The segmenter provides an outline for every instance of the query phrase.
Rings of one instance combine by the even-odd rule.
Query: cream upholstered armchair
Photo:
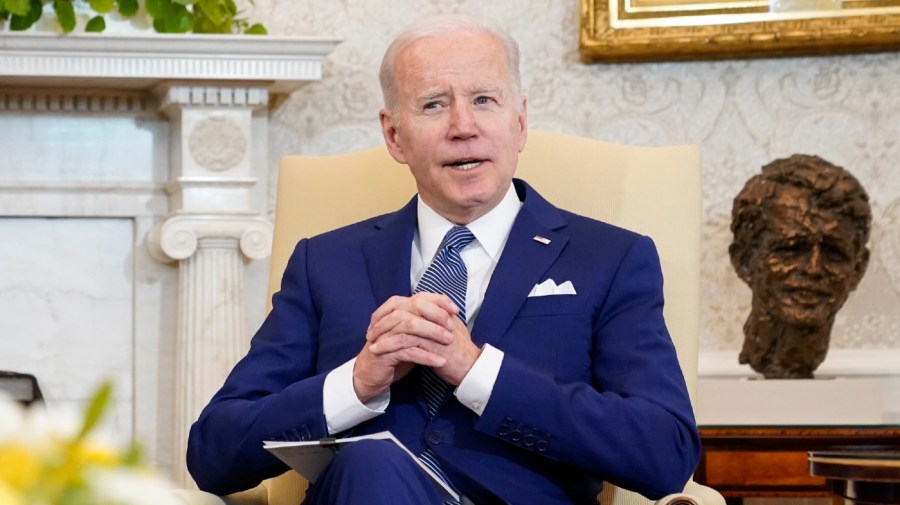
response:
[[[556,133],[531,130],[526,147],[520,158],[517,176],[527,181],[552,203],[562,208],[640,232],[653,238],[659,251],[665,282],[665,315],[692,398],[695,394],[697,378],[701,204],[701,166],[699,148],[691,145],[653,148],[621,145]],[[270,295],[278,289],[283,271],[297,240],[402,207],[415,192],[415,184],[406,167],[396,163],[383,147],[327,157],[288,156],[282,160],[276,201],[275,230],[269,284]],[[307,485],[295,472],[289,472],[253,490],[224,498],[226,502],[298,505]],[[714,490],[690,481],[682,494],[658,500],[659,505],[685,502],[706,505],[724,505],[724,498]],[[607,484],[598,499],[602,505],[637,505],[651,502],[637,494]]]

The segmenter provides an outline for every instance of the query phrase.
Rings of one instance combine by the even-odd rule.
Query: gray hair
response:
[[[504,47],[507,59],[507,68],[515,93],[521,96],[521,81],[519,65],[519,45],[506,30],[498,26],[471,16],[461,15],[439,15],[424,18],[406,27],[393,41],[385,52],[380,69],[379,77],[384,99],[384,105],[386,109],[391,110],[395,107],[398,93],[395,72],[396,59],[401,51],[415,41],[423,38],[449,34],[464,33],[476,33],[480,32],[489,34],[496,38]]]

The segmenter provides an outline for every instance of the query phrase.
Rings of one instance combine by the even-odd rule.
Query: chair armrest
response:
[[[196,489],[176,489],[171,492],[178,498],[176,499],[185,505],[224,505],[224,501],[218,496]]]
[[[702,485],[690,480],[687,483],[683,492],[669,495],[656,501],[654,505],[726,505],[724,497],[716,490],[707,486]]]
[[[176,489],[173,493],[180,497],[185,505],[268,505],[268,490],[262,485],[254,488],[244,491],[225,496],[219,496],[195,489]]]

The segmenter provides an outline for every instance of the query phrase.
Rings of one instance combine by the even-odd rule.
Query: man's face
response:
[[[867,264],[867,256],[856,248],[853,224],[850,219],[833,212],[817,208],[806,192],[798,188],[788,187],[781,192],[769,208],[769,227],[761,236],[756,264],[751,266],[751,287],[754,297],[754,307],[759,306],[773,319],[792,326],[822,326],[830,323],[851,292],[861,279]]]
[[[506,193],[516,168],[519,153],[524,148],[527,132],[525,100],[515,92],[509,77],[506,55],[502,44],[488,33],[467,33],[422,38],[400,50],[395,65],[395,76],[398,92],[393,111],[382,110],[380,116],[387,147],[397,161],[408,165],[416,180],[420,198],[440,214],[459,225],[469,223],[496,206]]]

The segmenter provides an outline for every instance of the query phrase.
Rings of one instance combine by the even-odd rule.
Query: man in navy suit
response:
[[[264,440],[307,440],[390,431],[417,455],[428,454],[467,504],[591,504],[604,480],[655,498],[681,490],[698,462],[699,440],[686,388],[662,315],[662,275],[651,239],[555,208],[521,180],[512,179],[527,136],[526,101],[520,90],[517,45],[507,34],[468,17],[444,16],[426,19],[406,29],[387,50],[380,75],[386,105],[379,115],[387,148],[396,160],[409,166],[419,194],[400,210],[299,242],[286,270],[271,313],[253,339],[251,347],[191,429],[187,458],[189,468],[201,489],[221,494],[242,490],[287,469],[261,446]],[[359,442],[342,450],[312,486],[304,503],[427,504],[443,500],[412,459],[386,442]],[[466,226],[475,239],[458,253],[465,265],[465,308],[446,295],[418,291],[416,287],[442,246],[445,234],[454,226]],[[430,414],[422,382],[429,369],[452,387],[452,394]]]

